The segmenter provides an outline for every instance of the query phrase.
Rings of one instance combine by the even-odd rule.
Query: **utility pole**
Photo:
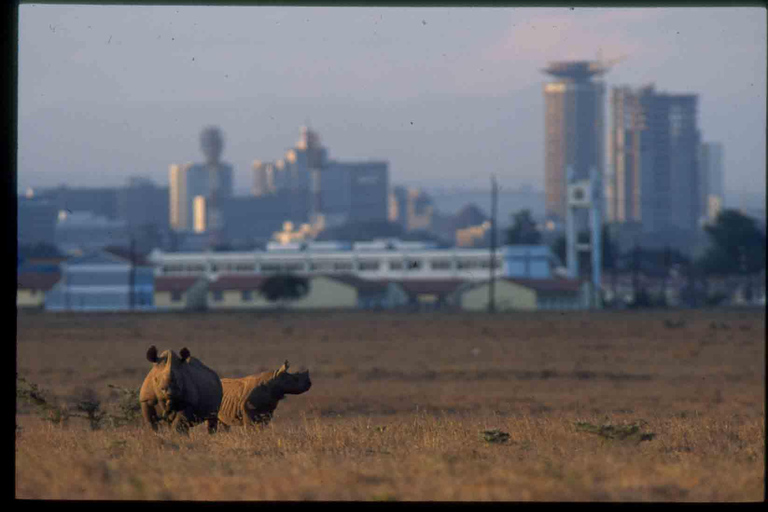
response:
[[[634,299],[635,302],[637,302],[639,283],[640,251],[640,249],[635,241],[634,247],[632,253],[632,284]]]
[[[69,287],[70,285],[68,277],[68,270],[66,262],[62,266],[63,279],[64,287],[64,292],[65,310],[68,311],[70,310],[70,292]]]
[[[129,310],[133,310],[135,302],[134,292],[135,286],[135,241],[132,235],[130,240],[129,259],[130,263],[129,272]]]
[[[664,272],[662,282],[661,296],[665,305],[666,305],[667,295],[668,280],[671,273],[672,261],[671,248],[667,244],[664,249],[663,258],[663,264]]]
[[[496,252],[496,247],[497,225],[496,221],[497,209],[497,184],[494,174],[491,177],[491,223],[490,242],[491,246],[490,257],[490,263],[489,298],[488,307],[489,313],[495,313],[495,274]]]

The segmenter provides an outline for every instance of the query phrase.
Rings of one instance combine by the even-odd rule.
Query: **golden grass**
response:
[[[251,431],[237,428],[211,436],[202,425],[185,437],[163,430],[156,434],[136,425],[92,431],[85,420],[73,419],[62,427],[39,419],[28,405],[18,406],[16,444],[16,497],[47,499],[304,500],[721,501],[760,501],[764,499],[765,454],[765,311],[725,311],[587,312],[487,315],[483,314],[305,313],[211,313],[203,315],[61,315],[22,313],[17,317],[17,366],[19,375],[49,391],[63,404],[86,393],[95,394],[107,408],[120,398],[110,384],[137,389],[150,365],[143,357],[149,344],[178,351],[183,345],[222,376],[235,377],[279,367],[283,360],[309,368],[314,387],[304,395],[289,397],[280,404],[269,427]],[[640,421],[656,438],[642,442],[611,440],[576,429],[575,422],[623,424]],[[495,428],[511,434],[507,443],[486,443],[478,433]]]

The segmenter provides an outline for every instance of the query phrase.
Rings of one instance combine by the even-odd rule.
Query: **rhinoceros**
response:
[[[268,371],[241,378],[221,378],[224,393],[218,416],[219,422],[227,428],[231,426],[250,426],[258,424],[263,426],[267,425],[270,421],[279,401],[283,399],[286,394],[300,394],[309,390],[312,384],[310,379],[308,370],[292,374],[288,372],[289,363],[287,360],[277,371]]]
[[[158,355],[156,347],[151,345],[145,356],[153,365],[142,385],[139,397],[143,418],[155,431],[159,422],[168,423],[179,432],[186,432],[190,426],[207,421],[209,433],[217,430],[217,415],[223,394],[221,380],[217,374],[197,359],[191,356],[190,352],[185,346],[178,355],[171,350],[166,350]]]

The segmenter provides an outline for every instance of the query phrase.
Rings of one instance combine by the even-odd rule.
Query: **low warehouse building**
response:
[[[520,279],[500,278],[494,282],[494,299],[496,311],[523,310],[531,311],[536,310],[555,309],[559,310],[568,309],[585,309],[589,307],[589,283],[581,280],[572,280],[556,278],[552,279]],[[488,309],[489,301],[489,281],[472,285],[460,291],[458,302],[462,309],[474,311],[483,311]]]

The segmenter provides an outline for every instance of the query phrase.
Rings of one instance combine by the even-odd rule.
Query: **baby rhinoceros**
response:
[[[288,372],[289,364],[287,360],[277,371],[268,371],[238,379],[232,378],[221,378],[224,394],[218,416],[219,422],[227,427],[236,426],[267,425],[270,421],[279,401],[284,398],[286,394],[300,394],[309,390],[312,384],[310,379],[308,370],[292,374]]]
[[[192,357],[185,346],[178,355],[171,350],[166,350],[158,355],[156,347],[151,345],[145,356],[154,365],[142,384],[139,397],[143,418],[155,431],[159,422],[165,422],[180,432],[187,432],[189,427],[207,421],[209,433],[217,430],[217,416],[223,393],[221,381],[217,374],[197,359]]]

